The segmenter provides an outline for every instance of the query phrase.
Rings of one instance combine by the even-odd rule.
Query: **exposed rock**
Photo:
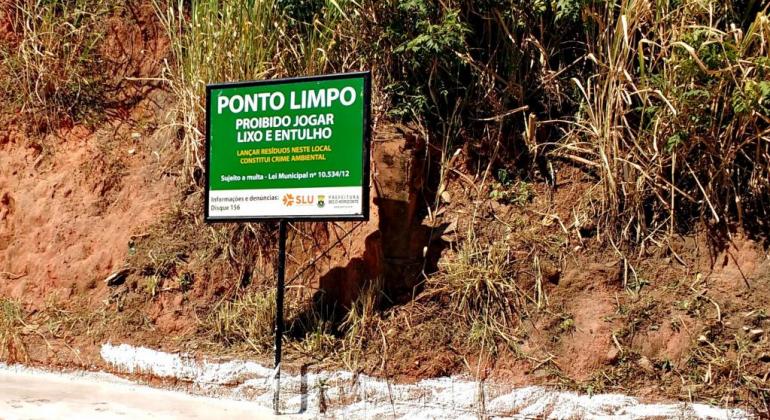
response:
[[[637,362],[640,368],[641,368],[647,372],[650,373],[654,372],[654,368],[652,362],[647,357],[643,356]]]
[[[540,266],[542,277],[550,283],[558,285],[561,275],[561,270],[549,261],[541,261]]]
[[[319,271],[318,283],[310,286],[319,290],[319,299],[323,299],[325,306],[341,309],[348,308],[358,295],[368,280],[377,279],[382,282],[384,294],[395,301],[410,299],[423,274],[434,271],[439,257],[451,237],[447,230],[457,230],[456,226],[443,219],[427,220],[425,203],[434,201],[436,196],[426,197],[426,190],[435,191],[436,185],[426,188],[426,184],[435,183],[439,177],[423,174],[426,163],[426,145],[420,134],[406,126],[398,125],[381,126],[375,134],[372,151],[373,190],[371,196],[370,221],[351,237],[350,243],[357,245],[332,251],[329,260],[333,263],[340,261],[346,262],[345,266],[333,265],[328,269]]]
[[[756,341],[760,339],[764,333],[765,332],[761,329],[756,328],[758,329],[751,329],[748,333],[749,338],[754,341]]]
[[[120,285],[124,283],[127,277],[130,272],[130,269],[126,267],[119,270],[111,274],[105,279],[105,283],[110,287],[115,287]]]

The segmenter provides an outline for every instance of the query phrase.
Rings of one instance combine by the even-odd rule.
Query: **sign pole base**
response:
[[[285,220],[281,219],[279,223],[279,242],[277,272],[276,295],[275,334],[274,354],[275,358],[274,383],[273,408],[275,415],[280,414],[280,374],[282,350],[282,339],[285,329],[283,313],[285,282],[286,224]]]

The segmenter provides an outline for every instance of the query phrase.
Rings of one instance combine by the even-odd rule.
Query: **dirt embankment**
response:
[[[289,312],[293,321],[315,321],[316,311],[330,310],[339,322],[369,282],[380,281],[385,299],[361,336],[359,368],[369,373],[408,380],[463,372],[518,384],[541,383],[593,392],[621,390],[649,396],[710,399],[723,404],[757,403],[770,364],[766,308],[770,298],[770,267],[764,247],[736,232],[726,246],[714,248],[702,233],[670,238],[642,249],[618,251],[597,230],[590,199],[595,179],[566,165],[560,169],[556,189],[537,177],[505,186],[463,149],[441,169],[432,150],[413,129],[379,120],[374,130],[371,220],[367,223],[293,224],[289,244],[289,277],[295,304]],[[167,46],[150,20],[151,7],[134,16],[115,16],[104,47],[122,78],[104,121],[95,126],[77,123],[39,136],[27,135],[22,115],[6,115],[7,126],[0,134],[0,297],[20,299],[35,331],[24,332],[29,363],[104,367],[98,357],[98,346],[108,341],[146,345],[170,350],[234,352],[233,347],[212,344],[211,332],[200,327],[224,301],[272,284],[272,232],[265,226],[251,225],[211,228],[201,223],[201,192],[181,175],[177,133],[171,127],[173,99],[163,86],[134,79],[159,75]],[[482,332],[463,325],[445,290],[427,288],[425,280],[442,269],[442,262],[453,261],[468,241],[484,246],[503,243],[519,291],[505,346],[488,347]],[[322,353],[338,366],[332,351],[320,351],[345,332],[313,330],[319,325],[297,322],[289,352],[293,361],[302,364]],[[103,280],[123,268],[129,269],[121,283],[111,288]],[[260,353],[247,346],[252,357]]]
[[[764,310],[768,301],[769,265],[762,246],[738,235],[725,251],[712,252],[701,236],[678,239],[663,247],[644,250],[640,256],[622,256],[573,224],[576,198],[586,190],[578,173],[554,193],[545,185],[535,185],[532,200],[523,206],[474,199],[474,186],[458,177],[449,180],[439,214],[433,222],[421,208],[426,199],[412,188],[418,184],[404,175],[423,163],[408,145],[411,134],[395,126],[380,126],[375,151],[372,220],[367,224],[299,225],[290,240],[290,276],[303,272],[296,281],[307,296],[322,296],[343,308],[352,303],[367,279],[382,277],[392,303],[373,333],[371,352],[362,362],[364,371],[408,380],[464,372],[517,384],[542,383],[592,390],[632,390],[654,399],[664,395],[685,398],[690,391],[713,395],[729,387],[727,405],[747,398],[730,378],[739,365],[761,372],[768,357]],[[102,365],[97,356],[100,343],[121,341],[173,350],[193,350],[210,339],[197,335],[202,317],[233,290],[242,287],[244,267],[232,268],[224,249],[204,238],[213,234],[198,220],[199,194],[188,195],[162,155],[169,146],[168,135],[155,129],[166,116],[161,105],[168,94],[157,90],[132,109],[127,120],[113,120],[94,130],[78,127],[48,136],[42,150],[16,130],[3,138],[0,157],[0,295],[21,300],[29,312],[45,313],[55,306],[74,319],[46,339],[60,348],[52,351],[38,338],[28,337],[30,362],[58,365]],[[506,240],[521,265],[522,293],[533,302],[542,294],[541,311],[528,302],[528,314],[512,327],[519,352],[478,353],[461,332],[451,328],[454,307],[420,294],[422,276],[438,269],[439,256],[452,259],[467,230],[476,228],[475,241]],[[251,266],[255,284],[271,282],[269,248]],[[168,263],[167,280],[152,294],[147,289],[150,273],[144,272],[149,260],[156,269]],[[124,285],[109,288],[102,280],[127,264],[131,270]],[[177,283],[189,275],[193,283],[186,292]],[[533,265],[533,248],[539,248],[539,268]]]

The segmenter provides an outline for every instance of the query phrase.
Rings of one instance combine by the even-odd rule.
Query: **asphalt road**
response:
[[[269,409],[247,402],[193,396],[180,392],[156,389],[117,379],[108,379],[94,375],[61,375],[52,373],[30,372],[8,369],[0,369],[0,420],[21,419],[180,419],[269,419],[276,418]]]

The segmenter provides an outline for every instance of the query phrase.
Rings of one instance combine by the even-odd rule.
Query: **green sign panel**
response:
[[[368,220],[370,72],[312,77],[209,85],[207,89],[206,200],[205,217],[207,221],[243,221],[267,219],[346,220]]]

